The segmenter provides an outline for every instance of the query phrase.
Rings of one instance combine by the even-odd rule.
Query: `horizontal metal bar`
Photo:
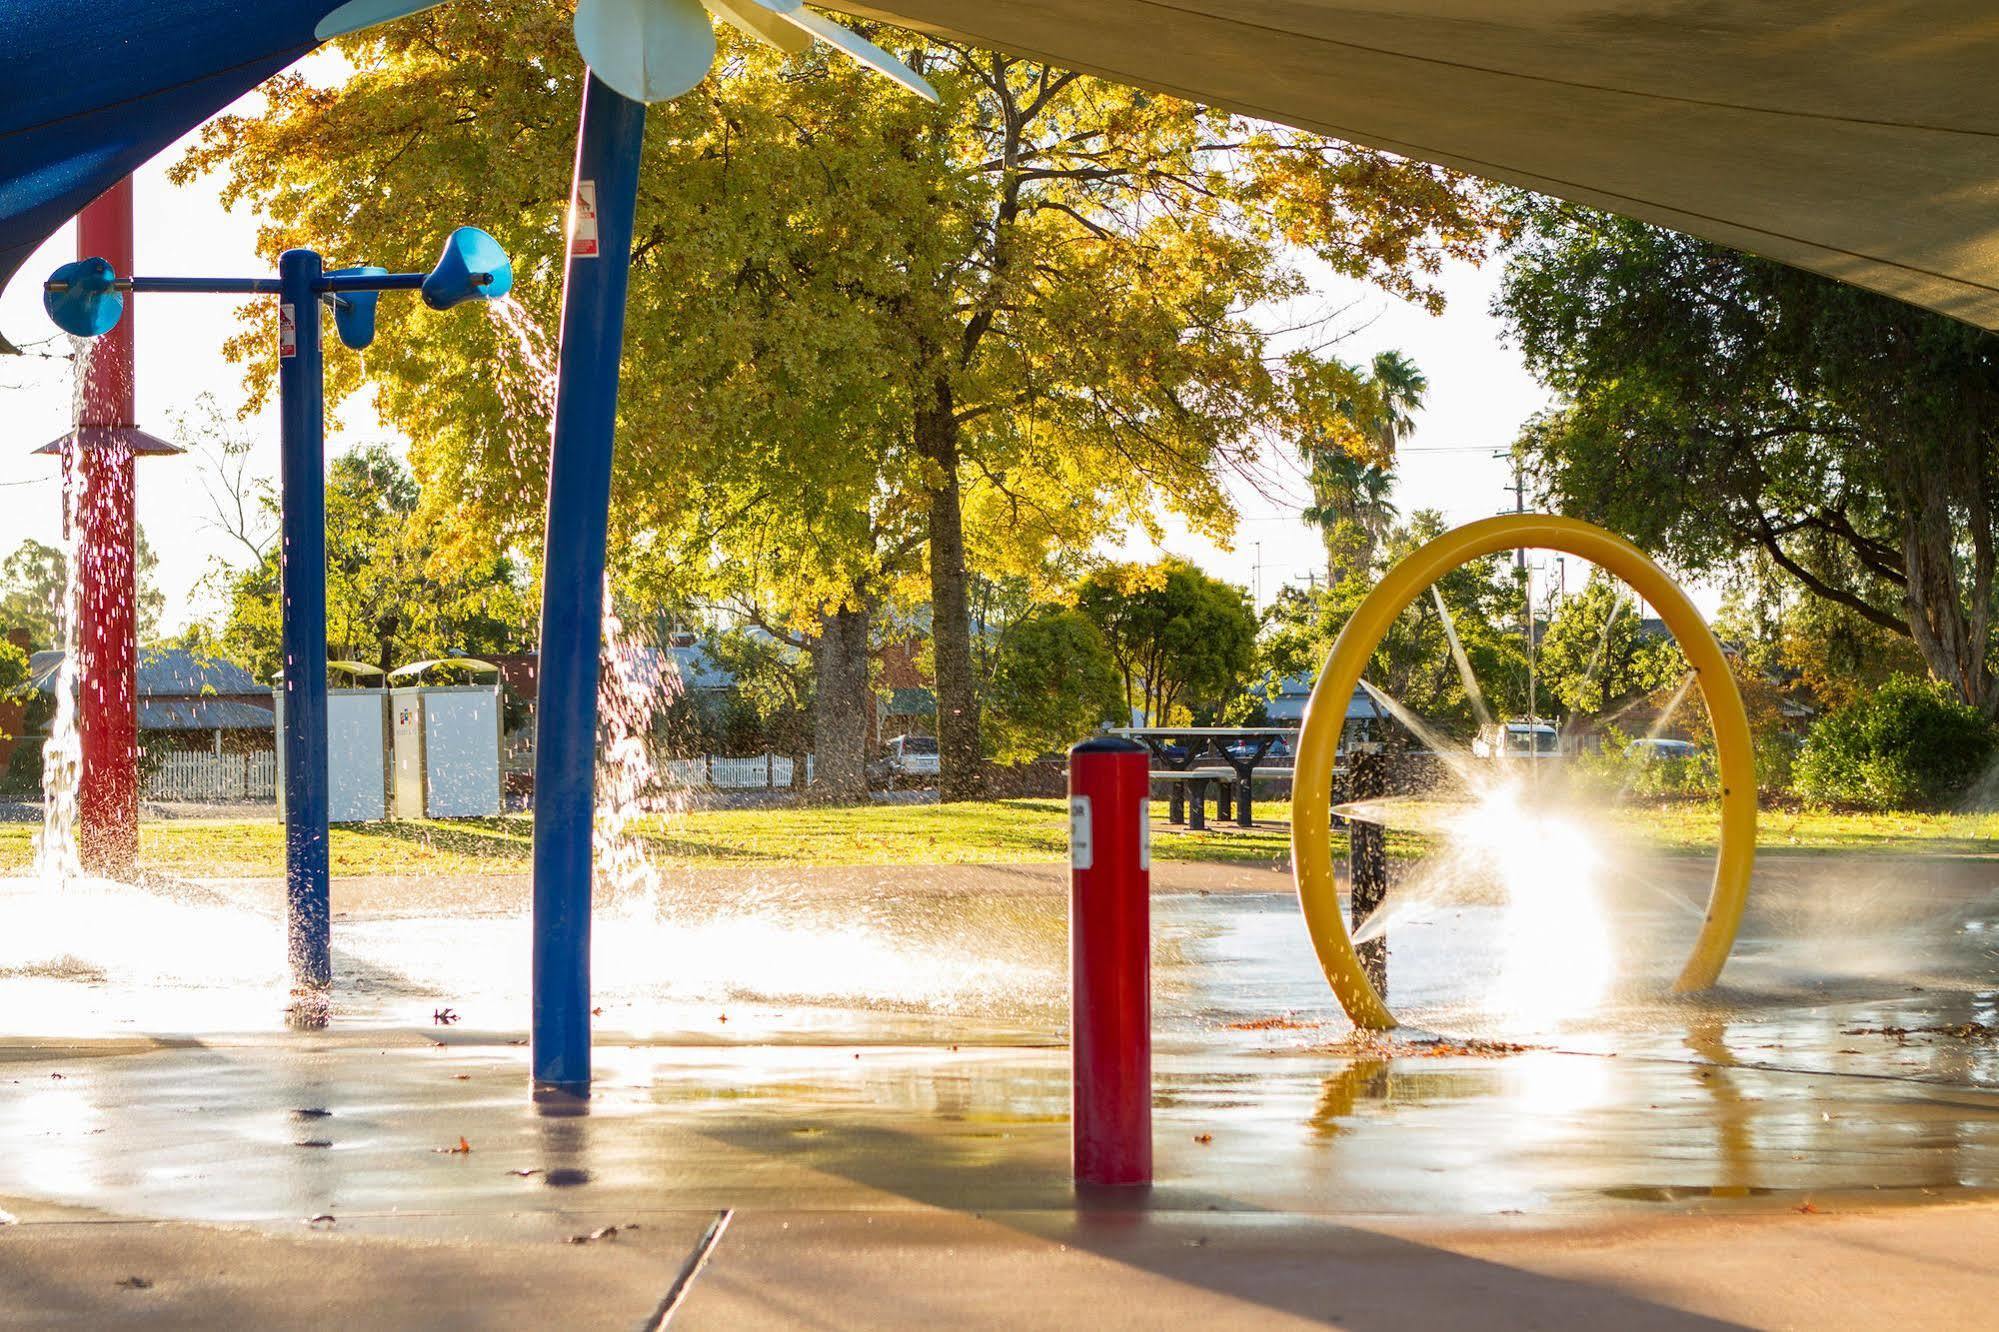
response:
[[[117,290],[149,293],[278,294],[280,284],[275,278],[133,277],[116,279],[110,285]],[[377,275],[349,274],[328,276],[318,284],[316,290],[323,293],[420,289],[430,275],[415,273]],[[60,293],[69,290],[70,283],[50,280],[43,285],[46,291]],[[478,286],[491,285],[492,274],[471,274],[471,281]]]
[[[281,286],[276,278],[135,277],[115,283],[121,288],[139,293],[267,294],[278,294]]]
[[[315,285],[315,290],[324,293],[355,291],[410,290],[419,289],[429,275],[415,273],[395,274],[328,274]]]

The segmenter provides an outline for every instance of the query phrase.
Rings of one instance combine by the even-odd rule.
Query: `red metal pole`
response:
[[[123,317],[93,348],[79,399],[78,446],[73,452],[79,483],[77,557],[79,561],[79,735],[82,753],[78,796],[79,850],[87,870],[120,878],[131,874],[137,855],[137,773],[134,464],[131,430],[135,428],[135,300],[128,293]],[[77,257],[104,257],[121,277],[133,273],[133,184],[128,176],[90,204],[78,215]]]
[[[1146,1185],[1152,1178],[1150,1020],[1149,837],[1149,754],[1143,746],[1120,738],[1100,736],[1070,750],[1072,889],[1070,916],[1072,980],[1071,1030],[1073,1169],[1076,1182],[1088,1185]]]

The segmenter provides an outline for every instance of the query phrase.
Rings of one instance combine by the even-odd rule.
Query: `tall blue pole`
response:
[[[295,249],[284,252],[279,260],[283,698],[284,702],[287,940],[295,985],[321,989],[331,985],[327,775],[328,762],[325,509],[323,423],[323,372],[318,293],[323,261],[314,251]]]
[[[587,75],[571,199],[571,232],[564,291],[544,562],[536,737],[532,971],[532,1072],[536,1085],[585,1096],[590,1086],[590,957],[595,749],[606,539],[626,292],[645,108]]]

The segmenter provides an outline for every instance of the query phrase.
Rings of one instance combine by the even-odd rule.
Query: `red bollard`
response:
[[[1073,1170],[1076,1183],[1088,1185],[1148,1185],[1152,1177],[1149,959],[1149,753],[1143,746],[1117,737],[1100,737],[1070,750],[1072,893],[1070,910]]]

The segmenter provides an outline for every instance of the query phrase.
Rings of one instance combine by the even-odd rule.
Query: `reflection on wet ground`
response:
[[[1,884],[0,1028],[0,1182],[0,1206],[226,1219],[551,1206],[853,1206],[1067,1207],[1066,904],[1057,871],[989,892],[941,870],[930,880],[690,885],[670,913],[609,909],[598,928],[599,1093],[580,1116],[539,1112],[524,1095],[526,922],[503,891],[474,908],[419,887],[352,897],[334,935],[339,991],[323,1031],[285,1031],[269,885],[212,885],[179,902],[119,889],[59,908],[25,903],[26,884]],[[1619,984],[1589,1010],[1537,1009],[1495,978],[1561,970],[1559,953],[1524,956],[1489,903],[1462,902],[1391,933],[1391,997],[1411,1030],[1378,1047],[1356,1042],[1317,974],[1294,900],[1284,891],[1166,891],[1155,897],[1157,1208],[1437,1215],[1573,1215],[1591,1210],[1825,1205],[1838,1198],[1925,1201],[1999,1187],[1999,910],[1982,864],[1824,859],[1767,866],[1724,989],[1678,1000],[1663,993],[1692,938],[1708,865],[1665,860],[1609,893],[1606,914]]]

